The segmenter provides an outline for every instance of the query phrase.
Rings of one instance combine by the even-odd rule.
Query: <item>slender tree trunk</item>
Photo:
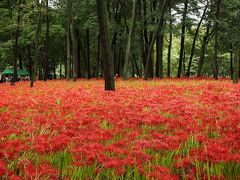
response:
[[[185,74],[186,68],[186,51],[184,47],[183,58],[183,74]]]
[[[27,47],[28,54],[29,66],[29,71],[30,79],[33,75],[32,66],[33,66],[32,61],[31,48],[31,47],[29,44]]]
[[[81,72],[82,67],[81,64],[81,56],[80,52],[81,52],[80,48],[80,44],[81,40],[80,33],[79,31],[81,30],[77,29],[76,30],[77,45],[77,62],[78,68],[77,77],[80,78],[82,77]]]
[[[240,37],[238,40],[238,43],[235,55],[234,62],[234,66],[233,79],[233,83],[237,84],[239,81],[240,64]],[[239,34],[240,36],[240,33]]]
[[[14,85],[17,80],[17,61],[19,57],[19,43],[20,29],[21,13],[20,15],[21,11],[21,4],[22,4],[21,0],[19,0],[18,5],[18,10],[17,23],[16,21],[17,25],[16,31],[15,33],[15,37],[14,52],[13,67],[13,76],[12,80],[11,85]]]
[[[167,67],[167,77],[170,77],[171,75],[171,57],[172,43],[173,36],[172,33],[172,20],[171,18],[169,24],[170,28],[169,37],[168,54]],[[171,16],[171,8],[170,10],[170,18]]]
[[[214,58],[213,71],[213,75],[216,80],[218,79],[219,72],[218,61],[218,34],[219,24],[220,8],[220,1],[222,0],[215,0],[216,2],[216,14],[214,26],[215,30],[215,37],[214,52]]]
[[[20,48],[18,54],[19,54],[18,58],[19,56],[19,69],[23,69],[23,65],[22,56],[20,50]]]
[[[62,79],[62,66],[61,59],[59,63],[60,73],[60,79]]]
[[[72,44],[72,50],[73,66],[73,80],[76,81],[78,76],[78,56],[77,58],[78,52],[78,44],[77,40],[76,31],[73,18],[72,5],[72,0],[68,0],[68,12],[70,31],[70,36]]]
[[[195,33],[192,46],[191,53],[189,61],[188,68],[186,74],[187,77],[190,77],[191,69],[192,62],[194,54],[195,48],[195,46],[199,30],[201,26],[203,20],[205,16],[208,6],[208,2],[207,0],[207,4],[204,10],[200,20],[199,22],[196,30]]]
[[[165,12],[167,9],[168,5],[170,2],[170,0],[169,1],[165,0],[163,2],[163,3],[161,12],[158,23],[157,28],[157,29],[153,34],[152,39],[151,37],[151,42],[149,46],[147,58],[145,70],[144,77],[145,80],[147,80],[149,76],[148,73],[150,65],[151,58],[153,50],[155,39],[156,41],[157,34],[160,30],[161,26],[161,22],[164,17]]]
[[[88,59],[87,55],[88,57],[86,49],[88,47],[84,46],[84,45],[81,39],[79,41],[80,51],[82,54],[83,60],[83,64],[84,76],[85,78],[88,72],[88,61],[87,63]]]
[[[146,0],[143,0],[143,15],[144,23],[143,36],[145,48],[145,56],[143,64],[144,64],[144,68],[146,68],[146,64],[147,64],[146,62],[148,53],[149,43],[148,37],[147,22],[147,5]]]
[[[98,43],[97,56],[97,80],[99,77],[99,68],[101,60],[100,61],[101,55],[101,45],[100,36],[98,33]]]
[[[87,78],[90,79],[91,78],[91,74],[90,59],[90,33],[88,28],[86,31],[87,45]]]
[[[44,81],[47,81],[49,72],[49,57],[48,53],[49,51],[49,2],[50,1],[46,0],[46,25],[45,40],[45,44],[44,51],[45,49],[44,64]]]
[[[230,55],[230,76],[232,80],[233,78],[233,47],[231,44]]]
[[[35,35],[35,45],[34,58],[33,67],[33,71],[31,79],[30,87],[33,87],[35,79],[36,79],[37,67],[38,61],[39,63],[39,41],[41,29],[41,24],[42,14],[41,9],[38,9],[37,21]],[[39,4],[38,0],[37,1],[37,6],[39,6]],[[39,8],[41,7],[36,7]]]
[[[70,32],[72,44],[72,49],[73,65],[73,80],[76,81],[78,76],[78,67],[79,69],[78,62],[78,58],[77,56],[78,52],[77,41],[75,29],[73,24],[71,24],[70,27]]]
[[[135,54],[131,55],[133,56],[133,60],[136,67],[136,69],[138,77],[142,76],[140,74],[139,67],[138,67],[136,58]]]
[[[70,28],[68,24],[67,31],[67,60],[66,67],[67,65],[66,70],[67,70],[66,73],[67,80],[70,80],[71,76],[71,45],[70,32]]]
[[[100,37],[101,41],[102,51],[102,57],[104,61],[104,70],[105,86],[105,90],[115,90],[114,70],[114,64],[111,52],[108,30],[106,16],[106,12],[105,7],[106,9],[106,4],[105,0],[96,0],[97,6],[97,11],[99,26]]]
[[[202,74],[202,68],[204,63],[205,57],[205,53],[208,41],[210,26],[211,23],[209,22],[207,25],[206,33],[205,34],[203,38],[201,49],[200,53],[200,57],[198,63],[197,77],[200,77]]]
[[[123,71],[123,79],[126,80],[127,80],[129,76],[128,72],[129,74],[130,66],[129,64],[130,60],[129,60],[131,53],[131,45],[134,34],[136,21],[137,13],[137,0],[133,0],[132,18],[131,22],[131,26],[128,37],[127,49],[126,50],[125,61]]]
[[[163,53],[164,37],[164,30],[163,32],[164,24],[164,18],[162,18],[160,24],[160,30],[157,34],[156,41],[156,52],[157,56],[156,61],[156,69],[155,76],[162,79],[163,77]],[[161,9],[162,4],[159,4],[160,8],[158,9]],[[155,1],[154,3],[156,3]]]
[[[157,53],[156,68],[156,77],[158,77],[162,79],[163,77],[163,53],[164,37],[163,31],[164,23],[164,18],[163,20],[162,18],[160,27],[161,31],[158,34],[156,39]]]
[[[183,57],[184,53],[185,39],[185,30],[186,22],[186,18],[188,7],[188,0],[185,0],[184,5],[184,9],[182,21],[182,25],[181,40],[180,54],[179,59],[179,64],[177,76],[179,78],[181,77],[182,71]]]

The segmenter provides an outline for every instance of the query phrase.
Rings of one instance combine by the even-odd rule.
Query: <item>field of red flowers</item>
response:
[[[34,88],[30,89],[28,83],[22,82],[13,87],[8,84],[0,84],[0,179],[137,179],[240,179],[240,85],[234,85],[231,81],[227,80],[193,79],[189,80],[166,79],[147,82],[140,80],[131,80],[127,82],[117,81],[117,92],[103,92],[103,80],[81,80],[75,83],[64,81],[37,82]]]

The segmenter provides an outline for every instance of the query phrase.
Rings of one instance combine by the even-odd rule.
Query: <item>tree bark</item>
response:
[[[198,63],[197,77],[200,77],[202,74],[202,69],[205,59],[205,53],[209,38],[209,34],[210,26],[211,23],[209,22],[207,25],[206,33],[205,34],[203,38],[201,49],[200,53],[200,57]]]
[[[29,66],[29,71],[30,79],[33,75],[33,73],[32,66],[33,66],[32,61],[31,48],[31,47],[29,44],[27,47],[28,54]]]
[[[87,45],[87,78],[90,79],[91,78],[91,74],[90,59],[90,33],[88,28],[86,31]]]
[[[67,60],[66,67],[67,65],[66,70],[67,70],[66,72],[66,76],[67,80],[70,80],[71,76],[71,45],[70,32],[70,28],[68,24],[67,29]]]
[[[126,80],[128,79],[129,75],[130,65],[129,65],[130,60],[129,60],[131,53],[131,45],[135,30],[136,19],[137,13],[137,0],[133,0],[132,18],[131,22],[131,26],[128,37],[127,49],[126,50],[125,61],[123,71],[123,79]]]
[[[79,69],[78,64],[78,44],[77,39],[75,26],[73,18],[72,5],[72,0],[68,0],[68,12],[70,32],[70,36],[72,44],[72,50],[73,66],[73,80],[76,81],[78,76],[78,67]]]
[[[195,48],[195,46],[199,30],[201,26],[203,20],[205,16],[208,6],[208,2],[207,0],[207,4],[204,10],[200,20],[199,22],[196,30],[195,33],[192,46],[191,53],[189,61],[188,68],[186,74],[187,77],[190,77],[191,69],[192,62],[194,54]]]
[[[101,45],[100,36],[98,33],[98,43],[97,56],[97,70],[96,68],[97,72],[97,76],[96,74],[97,80],[99,77],[99,68],[101,60],[100,61],[101,55]]]
[[[239,38],[236,51],[234,61],[234,66],[233,79],[233,83],[237,84],[239,81],[240,64],[240,38]],[[239,34],[240,36],[240,33]]]
[[[20,28],[21,14],[20,16],[21,11],[21,7],[22,3],[21,0],[19,0],[18,5],[18,11],[17,20],[16,24],[17,22],[17,27],[15,33],[15,38],[14,51],[13,66],[13,76],[12,80],[11,85],[14,85],[17,80],[17,61],[19,57],[19,40],[20,32]]]
[[[219,24],[220,8],[220,1],[222,0],[216,0],[216,15],[214,24],[215,32],[215,37],[214,52],[214,57],[213,72],[213,76],[217,81],[218,77],[219,70],[218,63],[218,34]]]
[[[161,25],[160,29],[162,30],[158,33],[156,40],[157,57],[156,62],[156,77],[160,78],[161,80],[163,77],[163,50],[164,36],[163,31],[164,23],[164,19],[162,19],[160,25],[161,23],[160,27]]]
[[[182,25],[181,40],[180,54],[179,59],[179,64],[177,76],[179,78],[181,77],[182,71],[183,58],[184,54],[185,38],[185,30],[186,22],[186,18],[188,7],[188,0],[185,0],[184,5],[184,9],[182,21]]]
[[[167,9],[168,5],[170,2],[170,0],[169,1],[165,0],[163,2],[163,4],[160,15],[159,20],[158,22],[156,31],[154,32],[152,38],[151,37],[151,42],[149,46],[148,53],[147,57],[145,70],[144,75],[144,79],[147,80],[149,76],[148,72],[149,72],[150,63],[153,50],[154,43],[156,39],[157,35],[157,34],[160,30],[161,26],[161,22],[164,17],[165,12]]]
[[[172,19],[170,19],[169,23],[170,29],[169,38],[168,53],[167,68],[167,77],[170,77],[171,75],[171,57],[172,43],[173,36],[172,33]],[[170,12],[170,18],[171,16],[171,8],[170,10],[169,14]]]
[[[230,76],[233,81],[233,47],[231,44],[230,53]]]
[[[41,9],[38,9],[37,21],[35,35],[35,43],[34,58],[33,67],[33,71],[31,79],[30,87],[33,87],[34,86],[34,82],[36,78],[37,68],[37,64],[39,61],[39,41],[41,29],[41,24],[42,14]],[[37,1],[37,6],[39,6],[39,4],[38,0]],[[41,7],[36,7],[39,8]]]
[[[111,51],[109,37],[107,24],[106,15],[106,9],[105,11],[106,5],[105,0],[96,0],[97,6],[97,12],[99,27],[100,36],[102,49],[102,57],[104,61],[104,70],[105,86],[105,90],[115,90],[114,70],[114,65],[112,56]]]
[[[49,2],[50,1],[46,0],[46,25],[45,40],[45,44],[44,51],[45,49],[44,64],[44,81],[47,81],[49,72],[49,54],[48,56],[49,48]]]

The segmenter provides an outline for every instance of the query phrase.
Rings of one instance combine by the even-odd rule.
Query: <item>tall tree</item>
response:
[[[17,26],[15,32],[15,39],[14,48],[13,48],[14,50],[13,55],[14,53],[13,64],[13,76],[12,80],[11,85],[14,85],[17,80],[17,61],[19,57],[19,43],[20,29],[21,13],[21,9],[22,1],[20,0],[18,2],[18,7],[17,22],[16,21]]]
[[[42,20],[42,13],[40,5],[38,0],[37,1],[37,7],[36,5],[37,13],[37,18],[35,34],[34,45],[34,55],[33,68],[33,72],[31,77],[29,78],[31,78],[30,87],[33,87],[34,85],[34,81],[36,80],[37,68],[37,64],[39,61],[39,42],[41,30]]]
[[[86,35],[87,49],[86,47],[87,51],[87,54],[86,52],[87,56],[87,64],[86,62],[87,66],[87,78],[90,79],[91,78],[91,74],[90,59],[90,32],[88,28],[86,31]]]
[[[186,20],[188,8],[188,0],[185,0],[184,5],[184,10],[182,19],[182,23],[181,38],[181,46],[180,48],[179,63],[177,77],[180,78],[182,73],[182,68],[184,55],[185,41],[185,34]]]
[[[214,25],[215,33],[214,51],[214,55],[213,70],[213,74],[215,79],[218,79],[219,68],[218,65],[218,50],[219,46],[218,42],[219,26],[220,10],[220,1],[222,0],[215,0],[216,10]]]
[[[69,22],[66,29],[67,39],[67,58],[66,62],[67,60],[66,65],[66,74],[67,80],[70,80],[71,76],[71,44],[70,31],[70,27]]]
[[[128,36],[128,40],[126,52],[124,65],[123,74],[123,79],[126,80],[127,80],[127,79],[129,75],[130,64],[129,60],[131,55],[131,49],[132,41],[135,29],[136,20],[137,14],[137,0],[133,0],[132,18],[131,22],[131,26]]]
[[[72,0],[68,0],[68,21],[70,30],[68,31],[70,31],[70,35],[72,46],[72,52],[73,68],[73,80],[76,81],[78,76],[78,67],[79,69],[78,62],[78,45],[76,31],[74,22],[73,15]]]
[[[172,43],[173,35],[172,30],[172,26],[173,22],[172,24],[172,19],[170,19],[169,22],[169,26],[170,30],[169,35],[169,40],[168,51],[167,66],[167,77],[170,77],[171,75],[171,57]],[[169,12],[170,16],[171,17],[171,8]]]
[[[45,4],[46,12],[45,18],[46,20],[46,25],[45,40],[45,44],[44,51],[45,49],[44,64],[44,80],[45,82],[48,78],[49,70],[49,0],[46,0]]]
[[[156,77],[163,78],[163,53],[164,37],[164,30],[163,32],[164,24],[164,18],[162,18],[160,24],[160,30],[157,34],[156,41],[156,51],[157,55],[156,64]],[[162,4],[160,2],[159,5],[161,9]]]
[[[203,20],[205,16],[208,6],[208,2],[207,0],[207,5],[206,5],[200,20],[197,26],[194,37],[192,47],[189,61],[188,68],[186,74],[187,77],[191,76],[190,75],[191,67],[192,63],[195,50],[195,46],[198,35],[199,30],[201,26]]]
[[[200,77],[202,74],[202,69],[204,64],[205,58],[205,54],[207,45],[210,38],[210,35],[213,33],[209,33],[210,29],[210,26],[211,22],[208,22],[205,34],[203,37],[202,43],[201,47],[199,60],[198,63],[197,73],[197,77]]]
[[[233,81],[234,83],[238,83],[239,82],[240,70],[240,38],[239,38],[240,36],[239,37],[238,42],[235,55],[234,62],[234,68],[233,77]],[[238,34],[240,35],[240,33]]]
[[[163,3],[160,15],[157,26],[157,28],[152,37],[151,40],[149,47],[148,52],[146,63],[146,65],[144,73],[144,79],[147,80],[149,75],[148,73],[149,69],[148,69],[150,64],[152,53],[154,45],[157,35],[160,30],[161,26],[161,23],[163,19],[168,6],[170,4],[170,0],[166,1],[168,0],[163,0]]]
[[[102,49],[102,58],[104,62],[104,70],[105,86],[105,90],[115,90],[114,70],[114,65],[112,56],[111,51],[109,38],[107,22],[106,15],[106,1],[104,0],[96,0],[97,7],[97,11],[99,27],[100,36]]]

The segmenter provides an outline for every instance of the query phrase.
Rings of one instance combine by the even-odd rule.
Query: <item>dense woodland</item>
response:
[[[120,76],[125,80],[131,77],[142,77],[146,80],[154,78],[173,77],[213,77],[217,79],[221,77],[231,77],[236,84],[239,78],[240,70],[240,0],[119,0],[86,0],[82,1],[64,0],[1,0],[0,5],[0,71],[11,66],[14,70],[13,82],[17,80],[16,75],[17,69],[27,69],[30,73],[32,86],[37,77],[40,80],[48,80],[50,72],[56,78],[64,78],[76,80],[80,78],[98,78],[104,76],[106,81],[106,89],[114,89],[114,76]]]

